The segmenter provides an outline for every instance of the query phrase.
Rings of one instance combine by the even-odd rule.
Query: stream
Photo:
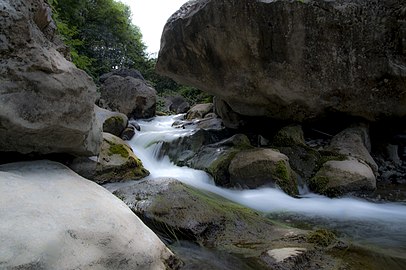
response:
[[[276,188],[262,188],[247,190],[228,189],[215,186],[212,177],[205,172],[185,167],[179,167],[170,162],[169,158],[157,159],[158,154],[163,141],[170,141],[183,136],[189,135],[196,131],[192,128],[188,129],[177,129],[172,127],[173,121],[180,119],[182,115],[175,116],[159,116],[149,120],[136,120],[142,129],[129,143],[137,156],[142,160],[144,167],[150,171],[148,178],[153,179],[161,177],[172,177],[194,187],[215,193],[230,200],[263,213],[273,218],[295,226],[299,225],[306,228],[328,228],[334,231],[341,237],[361,245],[372,246],[396,256],[406,257],[406,231],[404,227],[406,223],[406,203],[378,203],[356,198],[345,197],[332,199],[327,197],[311,193],[303,189],[299,198],[293,198]],[[104,186],[111,191],[129,184],[132,182],[108,184]]]

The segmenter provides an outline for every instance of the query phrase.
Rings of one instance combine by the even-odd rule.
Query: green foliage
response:
[[[53,16],[62,39],[69,48],[73,63],[79,68],[83,69],[97,81],[100,75],[116,69],[131,68],[139,70],[152,86],[157,90],[162,109],[164,109],[163,96],[183,95],[191,104],[212,102],[212,97],[195,88],[180,85],[171,79],[160,75],[155,72],[156,59],[148,57],[145,51],[146,47],[142,41],[142,35],[139,28],[131,23],[131,13],[129,7],[116,0],[47,0],[53,10]]]
[[[139,28],[131,23],[131,13],[129,7],[122,3],[111,0],[48,0],[54,11],[54,20],[63,39],[70,49],[73,62],[80,68],[82,68],[95,78],[99,77],[103,73],[109,72],[113,69],[128,68],[136,68],[142,72],[149,69],[150,65],[145,52],[145,46],[142,41],[142,36]]]

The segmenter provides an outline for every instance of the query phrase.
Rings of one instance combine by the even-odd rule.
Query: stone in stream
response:
[[[118,112],[114,112],[104,109],[101,108],[95,105],[96,113],[96,118],[99,123],[100,126],[102,126],[104,132],[110,133],[116,136],[120,136],[121,134],[127,126],[128,124],[128,120],[127,116],[123,114]]]
[[[302,269],[306,270],[323,269],[362,269],[358,266],[369,266],[365,269],[381,269],[387,264],[391,267],[404,264],[406,260],[353,245],[348,245],[338,239],[330,231],[320,230],[309,232],[292,228],[278,222],[274,222],[260,214],[207,191],[198,190],[171,178],[154,179],[142,180],[122,187],[113,192],[121,199],[159,235],[170,242],[188,240],[196,243],[213,251],[229,253],[240,258],[248,265],[252,267],[246,269]],[[202,258],[199,265],[205,269],[209,266],[216,265],[216,260],[224,260],[225,256],[211,256],[210,261],[206,262],[207,258]],[[187,264],[191,257],[196,257],[196,249],[181,255],[187,256],[185,269],[196,269]],[[220,268],[232,270],[234,268]]]
[[[231,185],[237,185],[250,188],[256,188],[265,185],[277,185],[285,192],[290,195],[298,195],[298,186],[296,173],[290,168],[289,162],[289,158],[285,155],[276,150],[261,148],[256,148],[254,149],[244,150],[237,153],[231,161],[229,166],[230,180]]]
[[[161,74],[170,77],[178,82],[196,87],[219,98],[225,106],[237,116],[268,117],[275,119],[299,122],[328,116],[332,113],[375,121],[381,119],[406,116],[405,78],[406,74],[406,36],[404,0],[379,1],[359,0],[307,1],[202,0],[187,2],[168,19],[163,31],[156,69]],[[232,121],[225,121],[226,126],[236,128],[241,123],[236,116]]]
[[[84,269],[118,269],[122,270],[145,269],[176,269],[179,262],[160,240],[122,201],[100,186],[79,176],[61,164],[44,160],[44,161],[13,163],[0,166],[0,214],[1,218],[0,231],[0,268],[13,270],[22,269],[56,269],[61,270]]]
[[[161,178],[152,180],[144,180],[116,190],[114,194],[120,198],[138,215],[150,226],[165,238],[182,240],[187,239],[195,241],[208,247],[217,248],[232,253],[254,258],[258,260],[262,252],[273,246],[290,245],[294,243],[302,247],[298,240],[305,232],[300,230],[286,227],[281,227],[253,211],[224,199],[207,191],[200,191],[171,178]]]
[[[91,156],[98,153],[101,142],[101,129],[95,119],[94,104],[97,96],[96,87],[92,80],[86,73],[64,58],[67,49],[58,37],[55,24],[52,19],[51,8],[42,0],[2,0],[0,4],[0,109],[0,150],[7,152],[11,151],[25,154],[34,153],[46,154],[53,153],[68,153],[81,156]]]
[[[80,175],[93,181],[99,184],[136,180],[140,179],[149,175],[149,171],[144,168],[140,159],[136,156],[131,148],[121,139],[109,133],[103,133],[103,141],[99,155],[96,159],[80,158],[75,159],[69,166]]]

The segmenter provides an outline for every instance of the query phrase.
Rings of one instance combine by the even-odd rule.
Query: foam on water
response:
[[[167,156],[158,160],[157,155],[163,141],[171,141],[182,136],[193,134],[194,129],[178,129],[171,127],[172,123],[181,116],[172,116],[157,117],[151,120],[137,122],[141,127],[141,132],[136,135],[129,143],[138,157],[142,160],[144,165],[152,174],[147,178],[172,177],[192,186],[212,192],[243,205],[265,213],[280,213],[300,215],[310,218],[318,217],[327,218],[336,222],[350,222],[354,224],[359,221],[364,227],[367,221],[370,227],[385,226],[385,230],[391,230],[395,233],[406,223],[406,205],[398,203],[372,203],[365,200],[353,198],[330,198],[315,194],[309,193],[303,195],[299,198],[293,198],[276,188],[262,188],[251,190],[237,190],[227,189],[215,186],[211,177],[206,172],[185,167],[179,167],[170,162]],[[400,241],[406,242],[406,235],[402,234]],[[110,190],[115,188],[111,185]]]

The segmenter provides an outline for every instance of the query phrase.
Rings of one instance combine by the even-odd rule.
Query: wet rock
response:
[[[128,120],[127,116],[123,114],[118,112],[114,112],[95,106],[96,116],[96,118],[99,123],[99,125],[103,127],[103,131],[109,133],[110,133],[116,136],[120,136],[120,135],[127,126],[128,124]]]
[[[213,111],[213,104],[211,103],[208,103],[204,104],[198,104],[192,107],[187,113],[185,117],[185,119],[190,120],[197,119],[201,119],[205,117],[205,115]]]
[[[83,158],[75,159],[70,166],[78,174],[99,184],[114,182],[119,182],[140,179],[150,174],[143,166],[141,161],[135,155],[130,147],[123,141],[119,138],[109,133],[103,133],[103,142],[101,148],[100,155],[96,158],[89,159]]]
[[[98,153],[101,141],[101,129],[95,121],[94,103],[97,97],[96,87],[91,78],[83,71],[77,68],[61,54],[61,41],[57,38],[55,26],[51,18],[50,7],[42,0],[5,0],[0,3],[0,40],[6,43],[1,42],[0,49],[0,147],[2,151],[11,151],[25,154],[32,153],[48,154],[53,153],[68,153],[83,156],[90,156]]]
[[[321,194],[333,197],[352,192],[372,191],[376,189],[376,178],[371,168],[365,163],[354,158],[349,158],[341,161],[335,160],[327,161],[310,181],[309,185],[312,190]]]
[[[124,77],[113,75],[106,79],[100,89],[101,97],[104,101],[106,106],[114,111],[118,111],[126,115],[130,118],[149,118],[155,116],[156,104],[156,90],[146,84],[145,80],[137,79],[130,76]]]
[[[281,120],[303,121],[322,117],[334,112],[349,116],[361,117],[371,121],[406,115],[406,96],[404,92],[404,82],[406,67],[404,46],[405,40],[404,21],[404,5],[402,1],[374,1],[362,0],[340,1],[264,1],[238,0],[228,1],[205,0],[188,2],[167,21],[164,29],[156,68],[159,73],[170,77],[181,83],[194,86],[225,101],[231,110],[238,114],[246,116],[263,116]],[[234,127],[239,123],[231,122]],[[229,122],[223,119],[227,127]],[[217,113],[222,117],[226,114]]]
[[[229,168],[231,162],[234,158],[240,151],[244,149],[248,149],[252,148],[248,137],[242,134],[236,134],[236,135],[214,144],[210,144],[203,147],[198,151],[194,157],[189,160],[188,165],[193,168],[203,170],[212,175],[216,184],[222,186],[233,186],[230,181],[230,177]]]
[[[371,144],[369,136],[369,129],[364,125],[360,125],[355,127],[345,129],[333,137],[328,148],[327,149],[331,151],[339,153],[339,154],[354,157],[363,161],[367,163],[372,169],[375,174],[378,172],[378,167],[376,163],[370,154],[371,148]]]
[[[172,269],[167,265],[175,260],[173,254],[149,228],[143,224],[137,216],[122,202],[102,187],[77,175],[66,167],[58,163],[47,161],[13,163],[0,166],[0,216],[2,217],[0,229],[0,264],[2,269],[59,269],[63,270],[76,269]]]
[[[137,130],[137,129],[133,124],[129,124],[122,132],[120,136],[122,140],[127,140],[127,141],[132,139],[133,138],[135,134],[135,130]]]
[[[295,229],[278,227],[269,220],[253,211],[229,201],[209,192],[197,190],[174,179],[161,178],[152,180],[143,180],[132,185],[117,190],[113,193],[119,197],[138,215],[143,217],[144,221],[162,234],[170,238],[193,240],[210,247],[216,247],[236,253],[253,252],[259,255],[264,246],[269,246],[271,241],[289,236],[295,236],[302,231]],[[245,247],[244,243],[248,244],[253,243],[252,250],[249,251],[250,247]]]
[[[230,182],[233,185],[240,185],[243,187],[256,188],[263,185],[277,185],[285,192],[291,195],[295,195],[298,194],[296,175],[290,167],[289,162],[289,158],[285,155],[275,150],[262,148],[256,148],[258,149],[245,150],[238,153],[231,161],[229,166]]]
[[[277,132],[272,141],[272,144],[276,146],[284,146],[299,145],[303,146],[305,145],[304,134],[301,126],[299,125],[291,125],[283,128]]]

